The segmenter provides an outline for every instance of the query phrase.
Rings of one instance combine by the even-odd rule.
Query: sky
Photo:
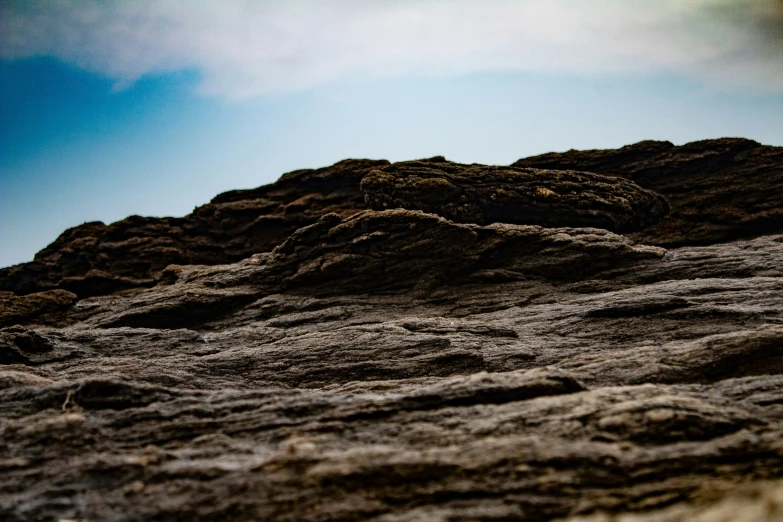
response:
[[[783,145],[783,0],[0,0],[0,267],[28,261],[67,228],[91,221],[113,222],[129,215],[184,216],[220,192],[270,183],[289,170],[321,167],[349,157],[383,158],[395,161],[440,155],[463,163],[507,164],[532,154],[573,149],[614,148],[645,139],[669,140],[676,144],[726,136],[743,136],[769,145]]]

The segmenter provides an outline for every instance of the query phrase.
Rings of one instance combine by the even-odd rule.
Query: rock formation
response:
[[[783,147],[770,147],[739,138],[698,142],[676,147],[667,142],[643,142],[617,150],[556,153],[520,160],[511,168],[457,165],[441,158],[391,165],[385,160],[346,160],[327,168],[290,172],[269,186],[223,193],[184,218],[149,218],[133,216],[108,226],[95,221],[68,230],[35,256],[35,261],[0,270],[0,291],[9,291],[19,295],[55,289],[66,289],[82,298],[155,285],[163,269],[170,264],[222,264],[235,262],[257,253],[270,251],[296,230],[312,223],[327,213],[349,216],[363,209],[406,208],[430,211],[460,222],[538,224],[546,226],[595,226],[629,234],[632,239],[646,244],[662,246],[704,245],[783,232]],[[426,172],[427,182],[416,193],[386,184],[391,176],[398,180],[416,171],[414,179]],[[549,172],[549,176],[535,176],[531,168],[580,171],[575,173]],[[606,176],[625,177],[637,184],[606,180]],[[494,177],[485,187],[471,179]],[[673,209],[667,216],[668,204],[650,191],[664,195]],[[435,193],[431,201],[419,196]],[[364,193],[359,185],[367,177]],[[427,184],[439,188],[429,192]]]
[[[56,241],[37,254],[34,261],[0,270],[0,290],[24,294],[57,288],[71,291],[82,297],[106,294],[125,289],[154,286],[161,271],[170,264],[217,264],[235,262],[256,253],[271,250],[296,230],[314,222],[322,215],[332,212],[342,215],[350,215],[364,208],[364,197],[359,188],[359,182],[371,169],[386,165],[388,161],[348,160],[323,169],[294,171],[283,176],[275,183],[252,190],[237,190],[218,195],[208,204],[196,208],[192,214],[183,218],[153,218],[133,216],[107,226],[99,222],[88,223],[65,231]]]
[[[658,224],[630,236],[641,242],[664,246],[703,245],[783,231],[783,147],[764,146],[747,139],[720,139],[703,141],[676,146],[668,142],[645,141],[616,150],[571,151],[564,153],[552,153],[519,160],[513,166],[552,169],[573,169],[623,177],[665,196],[672,207],[672,212]]]
[[[716,224],[717,208],[704,204],[695,187],[673,193],[682,156],[714,146],[717,167],[710,171],[727,185],[741,185],[743,173],[764,170],[773,183],[783,167],[780,149],[730,139],[678,147],[646,143],[612,152],[570,153],[561,173],[539,158],[537,167],[496,168],[458,165],[436,159],[398,164],[351,160],[328,168],[294,173],[265,188],[225,193],[184,219],[131,219],[111,225],[85,225],[67,232],[31,263],[4,270],[0,306],[0,520],[366,520],[383,521],[556,520],[618,522],[735,520],[749,522],[780,520],[783,477],[783,236],[775,221],[749,217],[736,225]],[[735,202],[745,210],[774,204],[777,193],[747,193]],[[650,245],[593,225],[598,224],[657,238]],[[682,184],[713,178],[694,166],[682,169]],[[640,164],[660,169],[650,179],[667,179],[668,190],[653,189]],[[743,143],[750,147],[744,163],[720,152]],[[701,226],[665,234],[683,215]],[[665,204],[655,191],[667,196],[674,217],[663,217]],[[672,171],[664,173],[663,154],[673,154]],[[556,193],[550,206],[537,187]]]
[[[369,205],[376,210],[391,208],[409,208],[437,214],[457,222],[487,224],[496,222],[552,226],[598,227],[616,232],[629,232],[645,228],[657,222],[670,211],[664,198],[623,179],[565,170],[550,170],[472,165],[459,165],[437,158],[429,161],[401,162],[373,171],[362,179],[361,188]]]

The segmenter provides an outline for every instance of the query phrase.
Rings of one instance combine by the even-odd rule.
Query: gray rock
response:
[[[14,268],[8,279],[37,287],[86,284],[88,291],[0,292],[0,520],[218,520],[531,521],[776,520],[783,463],[783,235],[768,235],[740,241],[669,248],[639,244],[604,227],[651,220],[662,199],[627,182],[580,174],[456,165],[432,160],[393,166],[348,162],[339,167],[294,173],[271,187],[226,193],[184,221],[144,221],[83,235],[70,233],[38,263]],[[473,171],[510,191],[507,208],[522,204],[536,175],[561,186],[573,177],[608,204],[587,210],[566,194],[546,210],[545,225],[572,223],[580,228],[497,222]],[[454,187],[482,216],[455,220],[448,190],[432,214],[408,209],[363,210],[358,179],[378,201],[427,201],[419,180],[445,180],[454,171]],[[171,258],[172,227],[191,230],[201,213],[237,232],[214,256],[189,257],[198,247],[225,236],[212,231]],[[235,220],[268,204],[300,224],[293,233],[265,235]],[[376,175],[406,172],[373,188]],[[584,216],[597,216],[603,228],[585,228]],[[544,210],[542,199],[527,199],[526,208]],[[419,181],[410,193],[404,186],[411,171]],[[114,252],[97,267],[93,252]],[[151,259],[156,270],[139,271]],[[238,245],[268,245],[243,251]]]
[[[637,245],[606,230],[512,225],[459,224],[414,210],[367,211],[345,219],[332,214],[297,232],[274,250],[227,266],[168,266],[156,287],[81,300],[58,315],[34,319],[0,330],[0,405],[0,517],[9,520],[462,520],[544,520],[581,515],[656,511],[678,501],[697,511],[742,484],[781,476],[783,464],[783,236],[768,236],[744,242],[667,250]]]

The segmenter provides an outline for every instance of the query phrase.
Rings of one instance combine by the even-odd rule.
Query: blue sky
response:
[[[523,156],[555,150],[616,147],[644,139],[665,139],[677,143],[724,136],[742,136],[783,146],[783,19],[780,1],[638,0],[631,11],[621,0],[496,0],[304,1],[114,1],[63,0],[56,2],[0,1],[0,267],[29,260],[66,228],[93,220],[111,222],[131,215],[183,215],[221,191],[267,184],[292,169],[324,166],[351,156],[401,160],[442,154],[455,161],[507,164]]]

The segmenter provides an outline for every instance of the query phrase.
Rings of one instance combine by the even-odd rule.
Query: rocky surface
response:
[[[0,292],[0,326],[4,326],[27,322],[40,322],[45,323],[52,320],[56,321],[63,313],[68,311],[76,302],[78,298],[75,294],[62,290],[52,290],[25,295],[18,296],[12,292]]]
[[[551,153],[519,160],[513,165],[517,167],[552,169],[573,169],[623,177],[665,196],[672,207],[672,212],[658,224],[632,235],[635,240],[667,247],[713,243],[783,232],[783,147],[765,146],[748,139],[721,139],[700,141],[676,147],[670,142],[646,141],[614,150],[569,151],[564,153]]]
[[[705,245],[783,232],[783,147],[764,146],[746,139],[723,139],[697,142],[678,147],[666,142],[643,142],[615,150],[558,152],[517,161],[512,168],[456,164],[439,157],[421,161],[392,164],[384,160],[345,160],[327,168],[289,172],[271,185],[222,193],[184,218],[153,218],[133,216],[113,224],[89,223],[65,231],[57,240],[36,255],[35,261],[0,270],[0,290],[20,295],[56,289],[68,290],[83,298],[156,285],[164,268],[171,264],[223,264],[239,261],[253,254],[270,251],[296,230],[331,212],[346,217],[365,209],[406,208],[432,212],[459,222],[486,224],[496,222],[551,226],[594,226],[627,234],[640,243],[663,246]],[[632,183],[615,178],[628,178]]]
[[[296,230],[312,223],[326,213],[350,215],[364,208],[364,197],[359,188],[359,182],[370,170],[387,165],[388,161],[360,160],[346,160],[327,168],[295,171],[282,176],[276,183],[251,190],[237,190],[218,195],[210,203],[196,208],[191,215],[181,218],[156,218],[133,216],[109,225],[98,222],[88,223],[66,230],[57,240],[37,254],[34,261],[0,270],[0,290],[23,294],[59,288],[73,292],[82,297],[107,294],[125,289],[154,286],[161,271],[170,264],[218,264],[238,261],[256,253],[271,250]]]
[[[158,269],[150,284],[87,297],[59,289],[0,293],[0,520],[251,520],[498,521],[505,520],[618,522],[738,520],[742,522],[779,521],[783,472],[783,235],[756,233],[754,238],[667,248],[639,243],[605,229],[458,220],[411,209],[363,210],[363,192],[346,189],[342,197],[333,192],[303,226],[271,246],[232,262],[177,263]],[[264,190],[219,195],[211,206],[266,198]],[[549,208],[548,225],[575,215],[574,205]],[[395,170],[379,163],[350,183]],[[631,221],[643,219],[645,209],[634,206]],[[626,195],[641,193],[631,184]]]
[[[637,513],[613,514],[603,513],[584,517],[580,516],[569,518],[567,522],[778,522],[783,520],[783,480],[767,483],[763,482],[740,488],[726,496],[726,498],[701,506],[678,505],[646,513]]]
[[[371,172],[361,180],[361,188],[370,207],[377,210],[392,208],[406,208],[438,214],[456,222],[486,224],[498,222],[550,226],[597,227],[616,232],[629,232],[643,229],[657,222],[670,211],[665,198],[624,179],[566,170],[551,170],[455,164],[439,157],[426,161],[401,162]]]

